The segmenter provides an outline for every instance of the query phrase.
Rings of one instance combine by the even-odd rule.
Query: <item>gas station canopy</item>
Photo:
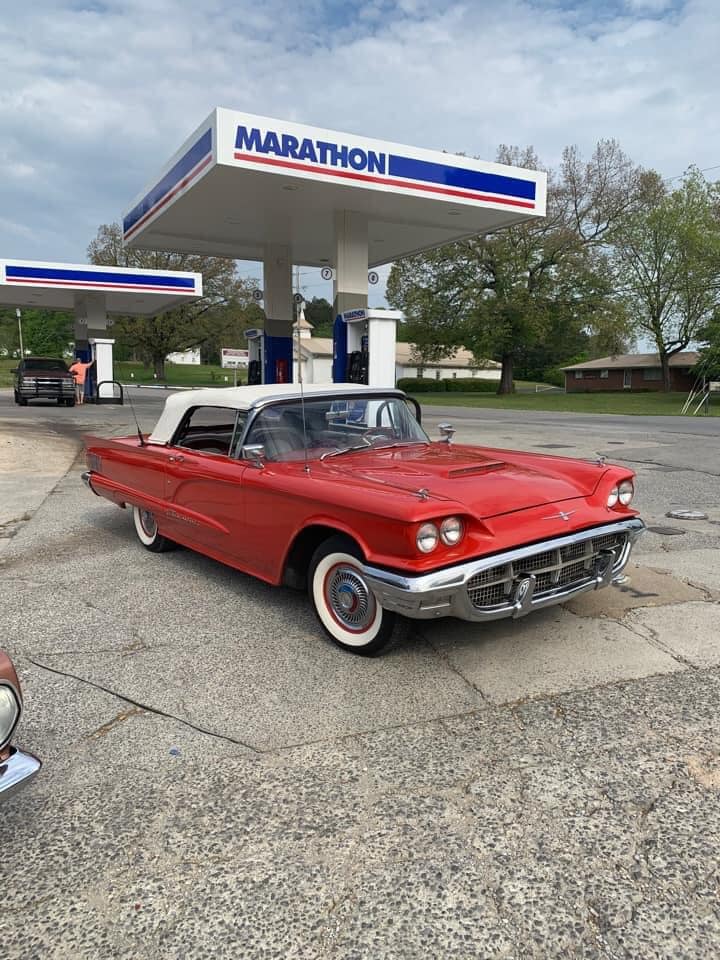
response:
[[[545,215],[546,179],[543,173],[218,108],[194,132],[150,184],[134,200],[123,219],[125,244],[148,249],[168,249],[262,261],[269,246],[285,245],[292,263],[315,267],[334,262],[335,253],[335,217],[339,211],[351,211],[367,219],[367,264],[374,267],[422,250]]]
[[[0,304],[30,308],[76,311],[81,300],[90,298],[101,305],[104,314],[154,316],[202,296],[202,276],[195,273],[95,266],[75,264],[12,260],[0,260]]]

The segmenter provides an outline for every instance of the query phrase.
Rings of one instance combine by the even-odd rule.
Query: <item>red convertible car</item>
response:
[[[420,426],[420,408],[400,391],[347,384],[299,386],[292,384],[201,390],[170,396],[152,434],[111,439],[87,438],[87,485],[95,493],[133,511],[135,531],[144,548],[158,553],[179,543],[268,582],[306,588],[321,625],[337,645],[361,654],[377,653],[389,640],[396,614],[423,619],[450,616],[472,621],[519,617],[620,579],[634,542],[645,526],[630,505],[634,494],[633,473],[624,466],[452,443],[452,427],[441,424],[442,440],[431,441]]]

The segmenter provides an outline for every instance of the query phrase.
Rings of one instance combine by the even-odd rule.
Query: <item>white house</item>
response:
[[[302,361],[303,380],[307,383],[328,383],[332,381],[333,339],[314,337],[312,333],[313,327],[303,316],[294,326],[296,333],[295,362],[297,366],[297,332],[299,328],[299,345]],[[468,350],[458,349],[448,358],[427,363],[422,367],[422,374],[425,378],[448,379],[471,377],[481,379],[500,380],[501,364],[491,360],[475,361],[474,355]],[[417,362],[413,357],[414,344],[397,341],[396,348],[396,379],[419,376]]]
[[[166,361],[170,363],[184,365],[201,365],[200,347],[196,347],[184,351],[167,354]]]

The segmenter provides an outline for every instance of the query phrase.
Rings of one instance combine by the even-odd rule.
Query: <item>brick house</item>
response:
[[[606,357],[564,367],[566,392],[629,391],[658,391],[663,389],[662,371],[658,354],[632,354]],[[692,370],[700,355],[694,351],[684,351],[671,356],[670,363],[671,390],[688,393],[695,384],[696,377]]]

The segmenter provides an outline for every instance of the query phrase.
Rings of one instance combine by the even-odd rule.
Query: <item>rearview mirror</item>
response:
[[[255,467],[259,469],[264,469],[265,451],[265,447],[261,444],[244,445],[241,449],[241,459],[248,461]]]

